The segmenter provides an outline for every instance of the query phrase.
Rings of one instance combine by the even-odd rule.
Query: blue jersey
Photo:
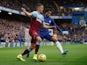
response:
[[[45,25],[49,26],[52,25],[52,18],[48,17],[47,18],[45,14],[44,16],[43,14],[44,18]],[[42,26],[41,24],[40,31],[43,32],[48,32],[48,29],[42,27]]]
[[[46,15],[42,15],[44,16],[44,20],[45,24],[49,26],[52,25],[56,26],[56,28],[59,32],[63,32],[62,31],[59,27],[54,21],[51,17],[47,17]],[[49,30],[45,28],[41,27],[43,26],[41,24],[40,31],[41,32],[49,32]]]
[[[41,24],[40,31],[40,36],[43,40],[44,38],[50,41],[52,39],[53,35],[51,35],[49,30],[45,28],[41,27],[43,26]],[[54,21],[52,18],[48,17],[45,16],[47,15],[42,15],[44,16],[44,20],[45,24],[49,26],[52,25],[56,26],[57,30],[59,30],[61,33],[62,31]]]

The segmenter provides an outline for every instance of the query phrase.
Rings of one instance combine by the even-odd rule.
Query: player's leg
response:
[[[25,59],[23,59],[23,56],[27,54],[28,52],[29,54],[29,51],[33,50],[29,48],[27,49],[26,49],[22,52],[24,53],[22,53],[17,56],[17,60],[18,59],[22,61],[25,61]],[[30,30],[29,33],[34,40],[36,36],[37,38],[38,34],[36,31],[32,30]],[[35,41],[36,41],[36,40],[35,39]]]
[[[30,52],[35,48],[36,44],[36,40],[32,39],[31,42],[31,46],[23,51],[22,53],[17,56],[18,59],[22,61],[25,61],[25,59],[23,59],[23,56],[27,54],[27,57],[29,57]]]
[[[31,43],[31,46],[28,48],[30,49],[26,56],[28,58],[30,56],[30,52],[35,48],[36,44],[35,43]]]
[[[36,47],[35,52],[33,59],[36,60],[37,60],[37,54],[39,47],[40,46],[36,45],[36,41],[38,45],[42,40],[39,35],[36,31],[31,31],[30,34],[32,37],[31,43],[32,43],[30,48],[27,49],[20,55],[24,56],[26,53],[28,58],[29,54],[32,50],[33,49]]]
[[[29,51],[26,56],[28,58],[30,54],[31,51],[35,48],[36,44],[36,40],[35,39],[31,39],[31,46],[28,48],[32,50],[29,50]]]
[[[35,52],[33,59],[35,56],[37,56],[40,46],[40,44],[42,40],[43,39],[45,34],[42,32],[40,32],[40,36],[41,40],[40,41],[36,43]]]
[[[37,40],[35,50],[35,54],[38,54],[38,50],[40,46],[40,44],[42,41],[41,37],[38,36],[36,39]]]
[[[29,32],[32,37],[32,38],[36,40],[36,44],[40,44],[40,43],[42,40],[39,35],[39,32],[34,30],[32,31],[31,29]],[[38,45],[34,46],[36,47],[35,52],[33,59],[36,60],[37,60],[37,52],[39,48],[39,46]]]
[[[35,53],[33,57],[34,60],[37,60],[38,53],[40,46],[40,44],[42,41],[41,37],[37,36],[39,37],[36,37],[37,42],[36,43],[35,49]]]
[[[56,45],[57,47],[60,51],[63,56],[67,54],[68,51],[64,51],[61,44],[58,40],[58,35],[57,34],[51,35],[49,34],[51,33],[46,33],[45,38],[49,40],[49,41],[53,41]]]
[[[58,41],[57,34],[55,34],[51,39],[56,45],[57,47],[60,51],[63,56],[65,56],[66,55],[68,51],[67,50],[63,50],[63,48],[60,42]]]
[[[30,48],[26,48],[28,49],[25,49],[22,53],[17,56],[17,60],[18,59],[22,61],[25,61],[25,59],[23,59],[23,56],[27,54],[28,52],[29,54],[29,51],[33,50]]]
[[[22,53],[17,56],[17,60],[18,59],[22,61],[25,61],[25,59],[23,59],[23,56],[27,54],[28,52],[29,54],[29,51],[33,50],[29,48],[28,48],[26,49],[22,52]]]

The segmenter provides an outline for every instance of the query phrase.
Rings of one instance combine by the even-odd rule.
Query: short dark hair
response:
[[[48,9],[45,9],[45,12],[52,11],[50,8],[46,8]]]
[[[40,6],[45,6],[43,4],[39,3],[36,5],[36,9]]]

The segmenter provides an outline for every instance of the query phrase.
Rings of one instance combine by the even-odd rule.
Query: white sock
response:
[[[42,43],[40,42],[36,42],[36,45],[40,45]]]
[[[56,43],[57,48],[60,50],[61,54],[62,53],[64,52],[61,44],[58,40]]]

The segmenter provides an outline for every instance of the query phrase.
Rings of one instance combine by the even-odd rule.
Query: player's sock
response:
[[[36,45],[35,49],[35,53],[33,57],[34,60],[37,60],[37,54],[40,46],[38,45]]]
[[[35,52],[35,54],[37,54],[40,46],[38,45],[36,45]]]
[[[30,54],[30,52],[34,49],[32,48],[28,48],[28,52],[29,51],[26,56],[28,58]]]
[[[36,45],[35,49],[35,53],[33,57],[34,60],[37,60],[37,54],[40,47],[40,42],[37,42]]]
[[[35,50],[35,54],[37,54],[40,47],[40,42],[37,42],[36,45]]]
[[[62,53],[64,52],[61,44],[58,40],[56,43],[57,48],[60,50],[61,54]]]
[[[25,51],[24,49],[24,51],[21,55],[23,56],[29,52],[27,48]]]

